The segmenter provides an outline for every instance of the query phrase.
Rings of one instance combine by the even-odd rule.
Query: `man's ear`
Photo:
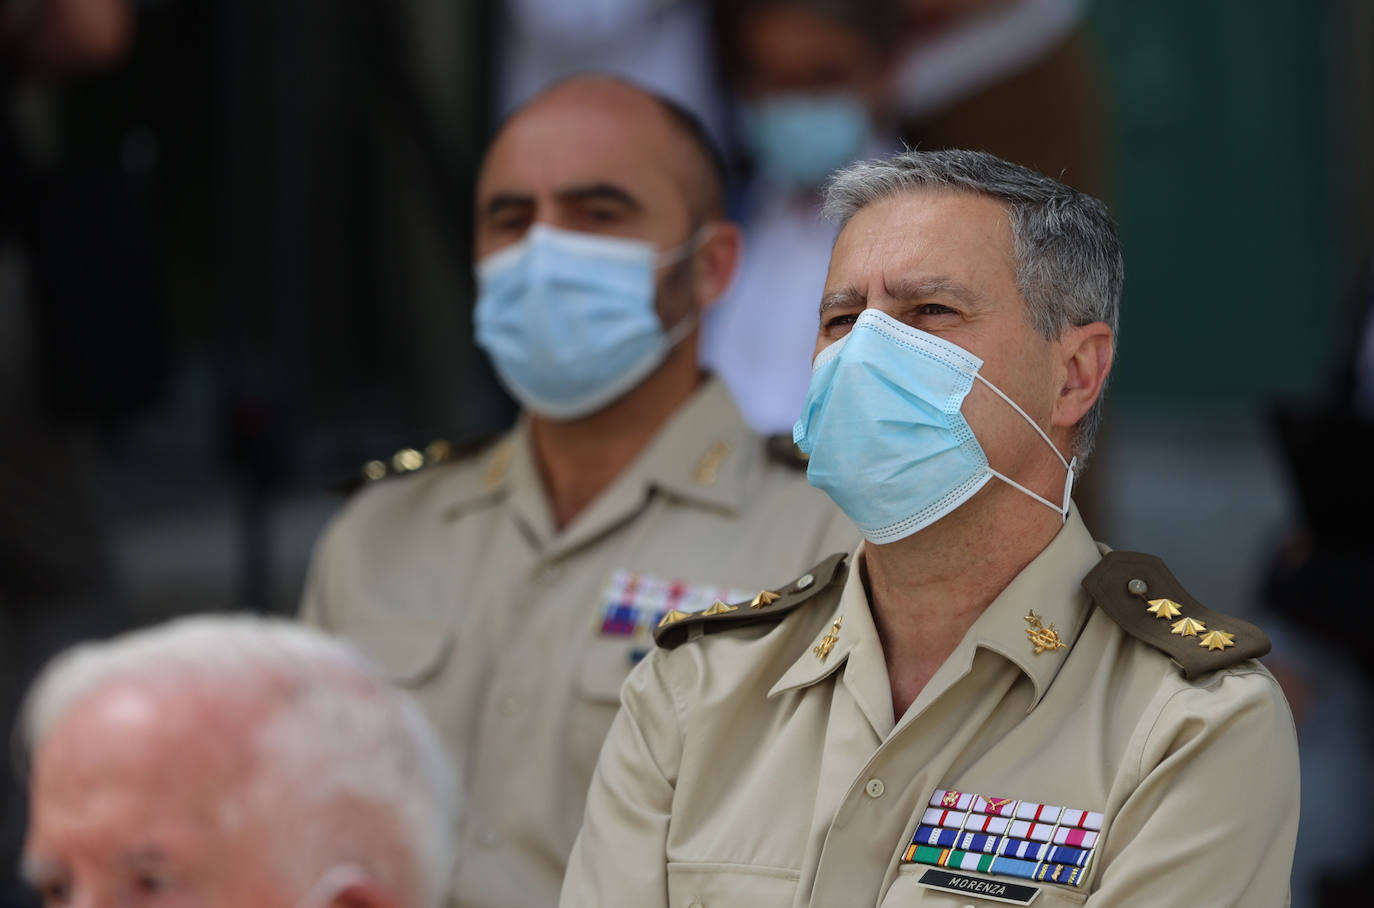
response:
[[[729,221],[719,220],[706,226],[707,233],[695,255],[695,297],[700,307],[704,309],[715,303],[728,289],[737,269],[742,247],[742,235],[739,226]]]
[[[1051,426],[1067,428],[1077,425],[1102,393],[1113,362],[1114,335],[1111,328],[1105,322],[1094,322],[1086,325],[1068,328],[1058,341],[1061,382],[1051,419]]]
[[[373,881],[365,880],[350,884],[337,892],[328,904],[328,908],[400,908],[400,904],[394,895]]]

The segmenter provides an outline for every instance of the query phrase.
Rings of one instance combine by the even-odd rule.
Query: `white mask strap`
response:
[[[1067,460],[1037,423],[1012,399],[980,374],[975,373],[975,378],[1000,397],[1023,417],[1052,450],[1066,470],[1066,477],[1061,505],[1057,505],[1004,475],[989,467],[989,472],[993,475],[1060,514],[1062,520],[1067,522],[1077,460],[1075,455],[1071,461]]]
[[[1069,470],[1070,465],[1048,436],[1030,416],[1012,399],[980,374],[975,373],[975,377],[1017,411],[1023,418],[1040,436],[1051,449],[1064,467]]]
[[[698,311],[694,308],[677,321],[672,327],[665,332],[665,338],[667,345],[670,349],[674,347],[685,339],[697,324],[699,317]]]
[[[680,263],[696,253],[701,247],[715,232],[718,228],[717,224],[713,222],[699,226],[682,244],[660,252],[656,255],[656,266],[660,268]]]
[[[1045,505],[1060,515],[1062,520],[1066,522],[1069,511],[1074,473],[1073,466],[1076,462],[1076,457],[1069,467],[1066,478],[1062,503],[1058,505],[1052,502],[990,467],[988,469],[991,474],[1037,501]]]

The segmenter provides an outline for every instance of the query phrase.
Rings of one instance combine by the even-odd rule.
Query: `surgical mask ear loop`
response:
[[[682,244],[657,254],[656,268],[668,267],[684,261],[694,255],[717,229],[717,225],[713,222],[699,226]],[[665,341],[669,349],[674,348],[688,336],[699,320],[699,313],[694,307],[670,328],[665,330]]]
[[[677,246],[657,253],[656,258],[656,267],[661,268],[680,263],[695,254],[716,231],[719,227],[714,221],[700,226],[682,243]]]
[[[1077,459],[1067,460],[1037,423],[1012,399],[980,374],[975,373],[974,377],[1010,405],[1040,436],[1054,453],[1066,470],[1066,477],[1062,501],[1058,507],[1052,502],[990,467],[988,472],[1060,514],[1062,522],[1067,522]]]

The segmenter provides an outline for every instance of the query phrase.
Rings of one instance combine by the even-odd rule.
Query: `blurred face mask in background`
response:
[[[770,177],[792,185],[811,187],[819,185],[833,171],[851,162],[860,152],[870,130],[869,110],[858,96],[845,92],[834,92],[822,95],[788,94],[770,96],[746,103],[743,112],[743,130],[746,141],[756,157],[760,169]]]
[[[552,420],[572,420],[594,413],[635,388],[665,360],[671,350],[689,334],[697,318],[695,309],[665,331],[655,308],[658,268],[683,261],[695,252],[711,227],[699,228],[686,243],[660,253],[650,242],[576,232],[535,224],[520,242],[485,257],[476,265],[479,293],[474,315],[476,343],[488,353],[500,378],[525,409]]]

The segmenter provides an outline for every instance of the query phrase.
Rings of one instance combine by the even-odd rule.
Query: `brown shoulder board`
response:
[[[422,449],[412,448],[402,448],[386,459],[376,459],[366,462],[354,475],[334,484],[336,491],[346,495],[354,492],[366,485],[396,476],[405,475],[471,455],[488,446],[496,436],[489,433],[475,436],[458,443],[443,439],[435,439]]]
[[[1109,552],[1081,583],[1097,605],[1133,636],[1169,654],[1190,681],[1206,673],[1266,654],[1270,649],[1270,641],[1259,628],[1243,620],[1207,609],[1187,592],[1157,556],[1130,552]]]
[[[790,583],[776,589],[760,591],[753,599],[735,603],[718,602],[698,612],[671,611],[665,614],[655,632],[655,640],[658,646],[669,649],[674,648],[692,637],[692,628],[699,627],[703,633],[777,620],[832,586],[842,574],[847,554],[834,554]]]

